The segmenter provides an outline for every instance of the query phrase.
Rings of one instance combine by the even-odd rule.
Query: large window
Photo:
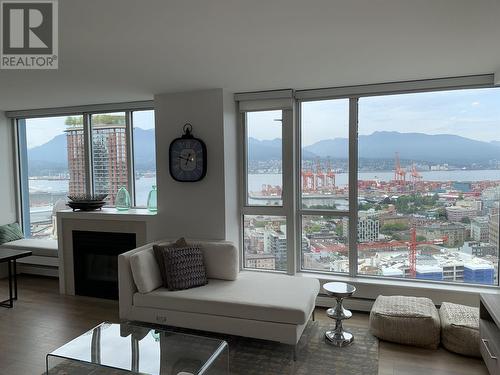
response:
[[[287,236],[287,220],[285,212],[287,208],[284,204],[284,198],[286,185],[283,179],[284,164],[283,159],[283,129],[285,125],[284,111],[271,110],[244,113],[245,130],[245,158],[246,162],[245,171],[245,190],[243,220],[243,266],[247,268],[280,271],[287,271],[290,261],[288,255],[290,242]]]
[[[86,177],[84,168],[85,162],[83,137],[82,116],[64,117],[33,118],[22,120],[23,139],[25,158],[24,184],[25,188],[25,230],[29,231],[32,237],[41,238],[50,238],[56,236],[55,225],[55,212],[59,209],[64,208],[67,200],[67,195],[79,195],[85,192]]]
[[[122,187],[130,191],[128,176],[128,141],[126,121],[126,116],[124,112],[117,113],[97,114],[91,116],[92,152],[92,166],[94,190],[95,194],[107,194],[106,198],[110,205],[114,205],[117,191]]]
[[[89,113],[50,117],[17,118],[19,146],[22,208],[23,214],[23,229],[27,237],[46,238],[56,238],[55,214],[57,210],[66,208],[67,196],[75,196],[87,194],[108,194],[108,205],[113,206],[116,193],[121,186],[126,187],[131,193],[135,192],[135,206],[146,206],[148,194],[156,180],[154,126],[154,112],[150,110],[94,113]],[[135,169],[135,177],[130,175]]]
[[[132,114],[133,132],[135,187],[136,206],[146,207],[148,195],[153,186],[156,186],[156,163],[154,110],[146,111],[134,111]]]
[[[427,281],[498,285],[500,186],[500,106],[500,89],[490,87],[491,77],[468,78],[462,79],[445,79],[440,90],[440,80],[299,92],[296,96],[295,126],[282,126],[280,138],[271,112],[248,112],[242,117],[246,144],[245,163],[246,188],[243,212],[244,267],[264,269],[345,274],[350,276],[395,278]],[[268,147],[273,142],[282,148],[271,154]],[[251,184],[252,174],[257,174],[259,183]],[[276,244],[288,240],[283,246],[270,245],[270,237]],[[259,106],[253,102],[242,105],[254,109]],[[297,260],[294,269],[290,268],[291,257]],[[287,171],[286,164],[291,159],[293,167]],[[287,264],[281,262],[286,252]]]
[[[498,198],[500,191],[500,147],[496,144],[500,122],[500,91],[496,89],[475,89],[471,90],[445,91],[361,98],[359,102],[358,223],[358,260],[359,273],[363,274],[445,281],[487,284],[497,284],[498,246]]]

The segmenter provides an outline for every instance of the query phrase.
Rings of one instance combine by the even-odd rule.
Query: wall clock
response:
[[[188,123],[184,125],[183,130],[184,134],[179,138],[174,139],[171,143],[169,149],[169,165],[170,173],[173,179],[180,182],[194,182],[199,181],[205,177],[207,169],[207,151],[205,143],[200,139],[194,137],[192,133],[192,125]]]

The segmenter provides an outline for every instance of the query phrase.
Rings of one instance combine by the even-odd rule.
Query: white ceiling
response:
[[[500,0],[210,0],[59,0],[60,46],[59,71],[0,71],[0,110],[12,110],[150,99],[157,93],[221,87],[235,92],[285,88],[299,89],[488,73],[494,72],[500,68]]]

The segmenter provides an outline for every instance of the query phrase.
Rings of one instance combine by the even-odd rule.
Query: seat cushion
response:
[[[233,281],[210,279],[207,285],[196,288],[178,291],[169,291],[163,287],[146,294],[134,293],[133,302],[135,306],[188,312],[192,312],[254,320],[294,324],[304,324],[308,319],[315,305],[316,297],[319,291],[319,280],[311,278],[253,272],[240,272],[237,280]]]
[[[438,312],[435,306],[431,300],[427,298],[400,296],[379,296],[376,300],[372,308],[370,315],[370,332],[375,336],[381,339],[407,345],[411,345],[434,349],[438,347],[440,340],[440,320]]]
[[[0,248],[7,248],[17,250],[25,250],[32,251],[32,256],[37,256],[58,257],[58,245],[57,240],[28,239],[20,239],[18,240],[12,241],[4,244],[0,246]]]
[[[133,279],[139,292],[142,293],[148,293],[162,286],[163,284],[160,268],[152,248],[135,253],[130,258],[130,263]]]
[[[478,308],[456,304],[443,302],[441,306],[439,313],[441,321],[441,340],[444,347],[453,352],[464,355],[476,357],[480,357],[479,311]]]

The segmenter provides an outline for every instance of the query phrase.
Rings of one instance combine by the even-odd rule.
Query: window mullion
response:
[[[358,196],[358,127],[358,98],[350,98],[349,103],[349,223],[349,275],[352,277],[356,276],[357,272],[358,257],[357,250],[357,236]]]
[[[125,129],[126,145],[127,169],[128,183],[129,191],[132,202],[132,206],[136,206],[136,202],[135,185],[134,166],[133,159],[134,161],[133,142],[133,128],[132,111],[125,111],[125,122],[126,126]]]
[[[84,146],[85,163],[86,185],[86,194],[94,194],[93,174],[92,145],[92,134],[91,127],[90,114],[84,112],[83,117]]]

